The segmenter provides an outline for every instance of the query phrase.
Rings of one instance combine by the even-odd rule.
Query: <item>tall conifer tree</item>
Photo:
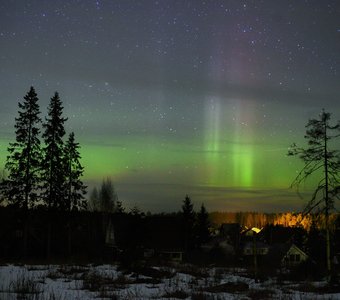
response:
[[[39,124],[42,122],[39,116],[40,112],[38,102],[38,98],[34,88],[32,86],[29,91],[24,97],[24,101],[19,104],[19,117],[15,118],[15,128],[16,140],[8,146],[8,150],[9,154],[6,163],[5,168],[8,172],[8,178],[3,180],[2,187],[3,196],[11,203],[19,207],[26,209],[33,207],[37,199],[37,194],[39,179],[39,170],[41,155],[40,156]]]
[[[193,209],[193,204],[189,196],[187,194],[183,202],[182,208],[182,212],[184,224],[184,247],[186,252],[192,248],[193,246],[193,233],[195,217],[195,213]]]
[[[197,214],[196,232],[197,242],[199,246],[208,241],[210,236],[209,229],[210,226],[209,215],[204,205],[205,204],[202,204],[200,210]]]
[[[91,192],[90,195],[87,207],[90,211],[99,211],[99,195],[98,191],[96,187],[94,187]]]
[[[65,150],[65,165],[67,188],[66,202],[67,206],[67,210],[75,210],[86,209],[87,203],[84,197],[86,193],[86,187],[81,180],[83,173],[84,169],[80,162],[81,156],[80,158],[79,150],[80,146],[75,141],[74,133],[72,132],[69,137],[66,143]]]
[[[48,109],[48,116],[43,126],[45,130],[43,134],[45,145],[43,153],[44,156],[43,161],[42,186],[43,190],[42,195],[45,203],[49,209],[66,209],[66,193],[65,191],[66,181],[63,137],[65,134],[64,124],[67,119],[62,117],[63,108],[62,103],[57,92],[55,94],[51,99]]]
[[[118,199],[117,193],[116,192],[112,181],[110,177],[104,179],[102,183],[99,195],[100,204],[99,202],[100,210],[101,212],[105,212],[112,213],[115,211],[115,206]]]
[[[308,143],[308,147],[303,148],[293,144],[288,154],[293,156],[297,156],[304,162],[304,166],[295,179],[292,185],[298,187],[313,175],[318,179],[318,183],[312,196],[305,209],[307,213],[317,210],[324,214],[326,231],[326,263],[329,280],[331,273],[331,249],[329,221],[329,216],[331,212],[335,208],[334,201],[340,199],[340,151],[333,148],[337,144],[334,144],[334,140],[339,138],[340,122],[335,125],[330,124],[331,114],[323,110],[318,119],[310,119],[306,126],[306,133],[305,137]]]

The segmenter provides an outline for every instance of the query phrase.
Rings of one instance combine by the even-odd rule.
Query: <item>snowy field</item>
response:
[[[268,280],[257,284],[253,279],[247,277],[244,270],[213,268],[208,269],[185,265],[180,265],[176,267],[151,267],[145,268],[137,274],[119,271],[116,265],[3,265],[0,268],[0,300],[24,299],[49,300],[86,299],[191,299],[195,300],[252,299],[340,299],[340,292],[335,293],[324,288],[325,282],[301,282],[297,283],[285,282],[279,284],[274,280]]]

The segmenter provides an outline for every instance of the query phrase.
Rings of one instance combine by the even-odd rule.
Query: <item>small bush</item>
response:
[[[110,292],[104,288],[101,288],[98,295],[99,298],[102,299],[118,300],[120,298],[117,295],[111,292]]]
[[[85,273],[82,279],[83,279],[83,289],[86,289],[92,291],[99,291],[102,287],[103,285],[108,284],[113,282],[113,279],[103,275],[98,272],[94,271],[86,273]]]
[[[37,294],[41,292],[39,288],[38,283],[36,282],[31,278],[24,274],[22,274],[18,276],[16,280],[10,283],[10,290],[15,293],[23,295],[32,294]]]
[[[49,270],[46,275],[46,277],[51,279],[54,280],[58,279],[62,277],[62,274],[58,272],[59,271],[52,269],[54,270]]]
[[[327,284],[320,286],[316,286],[312,284],[314,283],[309,282],[306,282],[299,284],[296,289],[297,290],[301,292],[315,293],[320,294],[326,294],[339,293],[340,291],[340,286],[333,285]]]
[[[43,300],[67,300],[66,296],[58,295],[53,292],[51,292],[46,295],[44,295]]]
[[[216,268],[214,274],[213,279],[214,277],[214,282],[217,283],[218,283],[222,280],[223,276],[225,273],[225,271],[224,270],[220,268]]]
[[[248,296],[250,299],[255,300],[275,299],[275,291],[267,289],[262,289],[264,290],[253,290],[249,291]]]
[[[311,292],[315,293],[317,289],[312,283],[308,282],[305,282],[300,284],[295,288],[297,291],[306,292],[312,293]]]
[[[39,265],[29,265],[27,268],[28,271],[43,271],[48,269],[48,267],[47,266]]]
[[[230,282],[222,284],[213,286],[206,288],[207,293],[208,292],[215,293],[234,293],[247,291],[249,289],[249,285],[247,283],[241,282]]]
[[[321,266],[309,260],[306,261],[301,263],[297,266],[293,268],[290,269],[288,273],[284,274],[281,274],[283,280],[303,281],[308,280],[316,281],[317,280],[322,280],[326,273],[326,270]]]
[[[212,295],[209,295],[202,292],[197,292],[199,293],[194,293],[191,295],[191,299],[194,300],[213,300],[216,298]]]
[[[117,289],[121,289],[125,287],[128,283],[129,284],[133,283],[130,279],[123,275],[119,275],[117,278],[112,281],[112,283],[113,287]]]
[[[155,278],[138,278],[134,281],[130,283],[135,284],[153,284],[153,285],[162,283],[163,282],[159,279]]]
[[[154,278],[159,279],[170,278],[174,277],[175,273],[176,272],[173,272],[169,269],[164,268],[160,269],[153,268],[149,267],[144,267],[139,270],[139,274],[145,276]]]
[[[189,294],[183,290],[181,289],[174,291],[168,291],[161,297],[166,298],[170,298],[185,299],[190,296],[189,295]]]
[[[78,266],[62,266],[57,270],[62,274],[68,276],[78,274],[84,273],[84,272],[88,271],[88,267]]]
[[[190,265],[184,265],[178,269],[178,273],[179,272],[190,275],[196,277],[201,278],[205,278],[209,276],[209,274],[206,269],[203,268],[203,269],[196,266]]]

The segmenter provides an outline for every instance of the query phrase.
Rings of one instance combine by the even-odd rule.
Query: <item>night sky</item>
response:
[[[185,195],[189,193],[197,209],[203,201],[208,210],[236,211],[240,210],[271,211],[300,210],[309,198],[300,199],[289,186],[302,165],[297,159],[286,156],[288,147],[294,142],[304,145],[305,125],[309,118],[317,117],[323,108],[331,112],[334,120],[340,119],[340,1],[275,1],[200,1],[196,0],[122,1],[8,1],[0,1],[0,163],[4,165],[8,143],[14,140],[14,119],[17,115],[18,103],[33,84],[38,94],[42,116],[46,115],[49,100],[57,90],[65,107],[64,113],[69,119],[66,125],[67,132],[73,131],[81,146],[82,162],[85,168],[84,180],[89,187],[98,186],[104,177],[111,176],[120,199],[127,208],[136,205],[144,211],[179,211]],[[302,191],[308,193],[310,184]]]

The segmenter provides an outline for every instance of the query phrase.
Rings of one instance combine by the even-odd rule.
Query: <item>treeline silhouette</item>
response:
[[[0,258],[7,259],[40,259],[69,261],[78,260],[96,262],[111,262],[117,258],[124,264],[129,264],[135,260],[143,257],[143,249],[151,248],[159,252],[163,250],[176,250],[188,253],[198,248],[210,239],[210,224],[208,214],[203,204],[195,213],[190,197],[186,196],[183,201],[182,210],[177,213],[146,215],[138,209],[133,209],[129,212],[119,211],[114,212],[75,210],[71,211],[53,210],[48,210],[43,207],[26,210],[9,205],[5,207],[0,207]]]

